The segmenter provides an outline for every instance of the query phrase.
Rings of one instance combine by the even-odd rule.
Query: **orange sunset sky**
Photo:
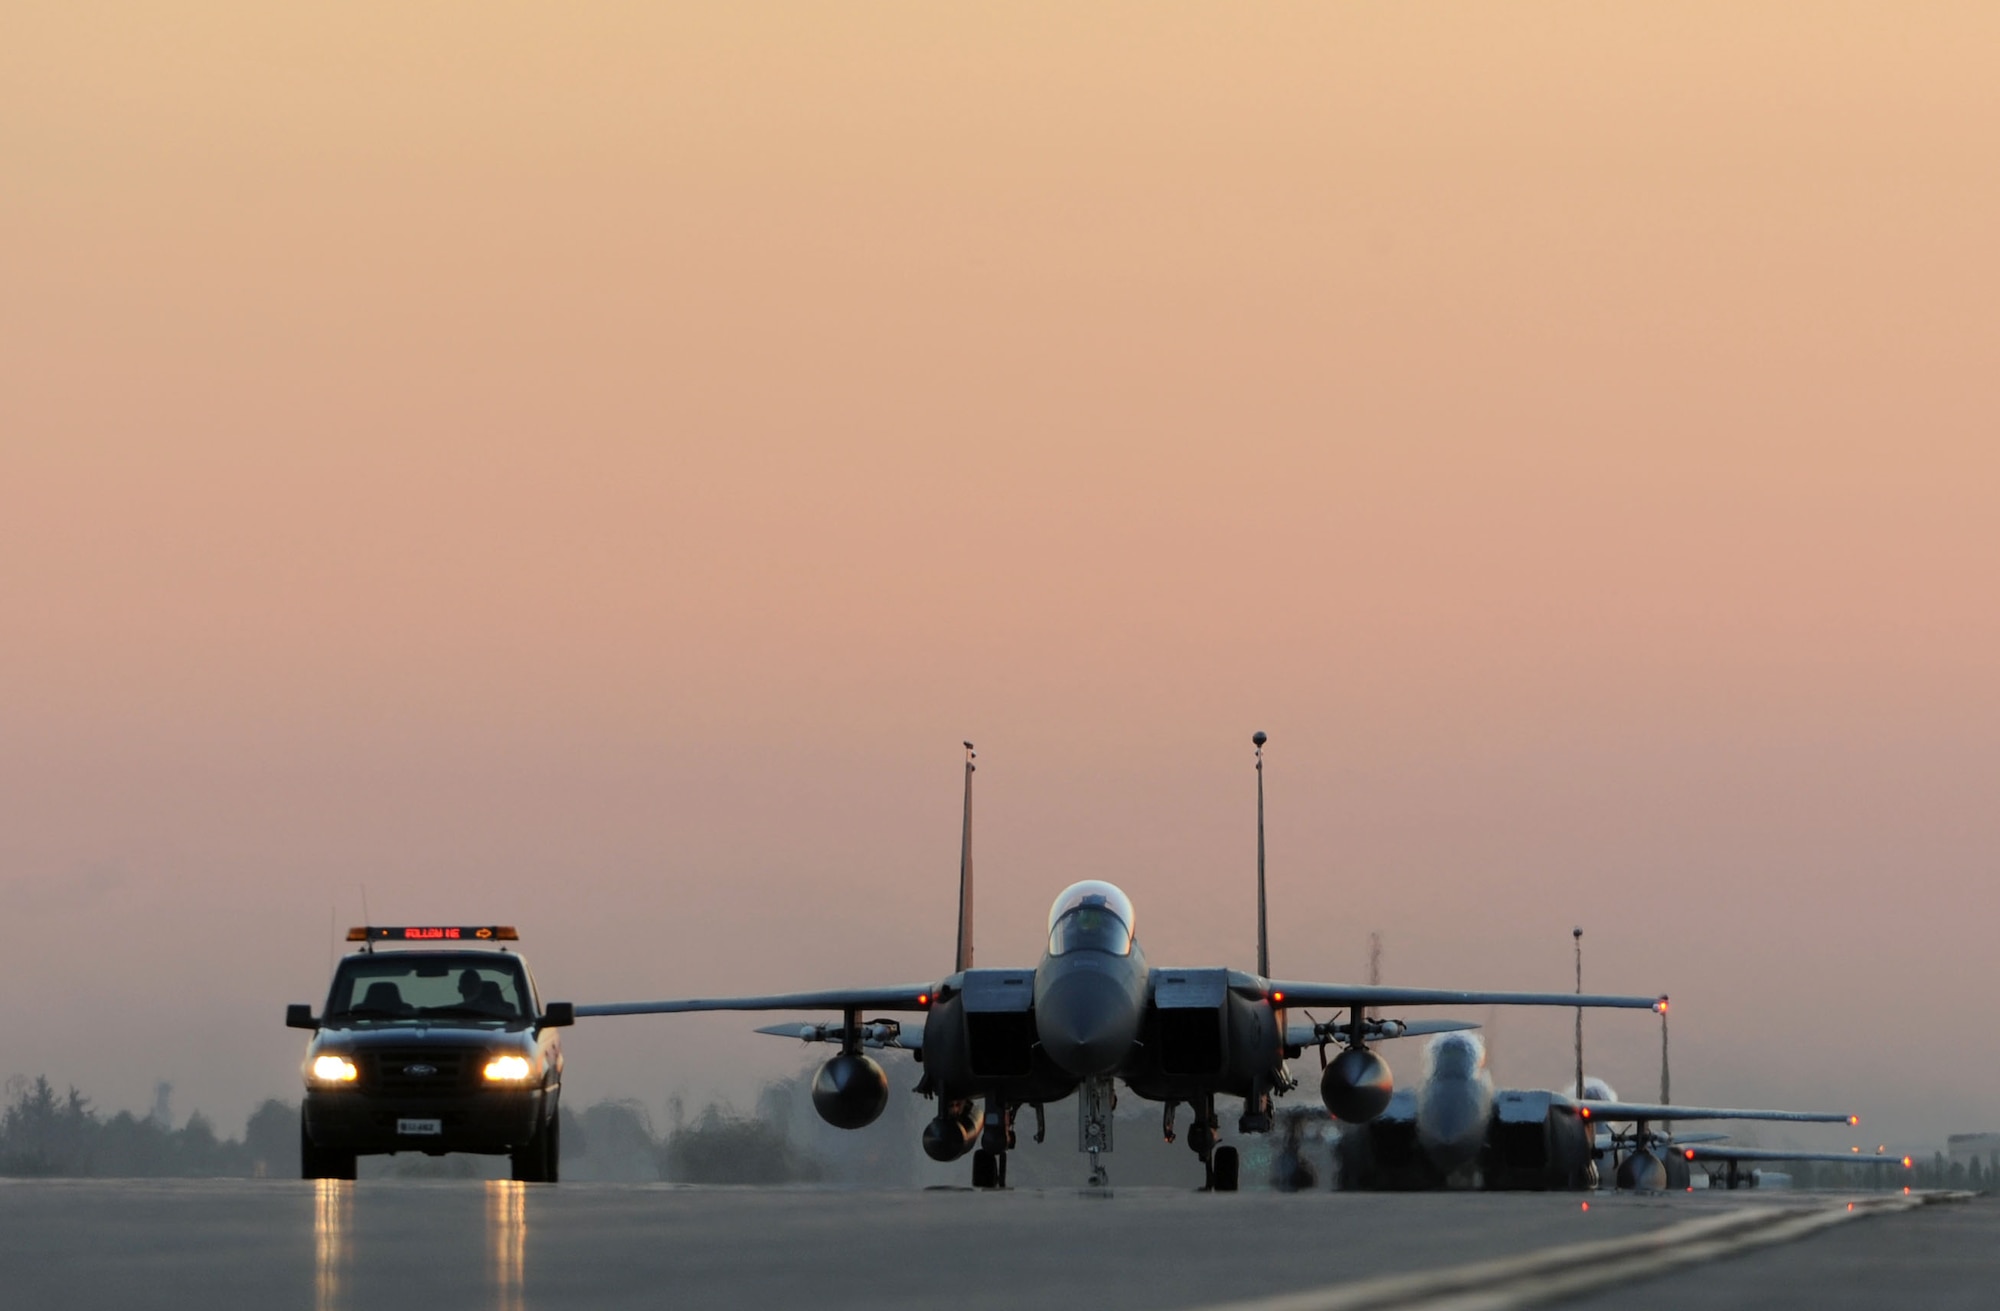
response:
[[[436,920],[517,922],[546,994],[579,1001],[933,978],[950,967],[961,738],[979,742],[979,948],[986,963],[1032,961],[1056,890],[1092,875],[1126,887],[1154,963],[1253,962],[1252,729],[1268,729],[1274,968],[1293,976],[1363,978],[1369,930],[1382,931],[1391,983],[1567,988],[1571,924],[1584,924],[1593,987],[1674,995],[1675,1099],[1859,1110],[1872,1144],[2000,1127],[1992,997],[2000,972],[2000,8],[1986,3],[636,4],[13,3],[0,53],[0,1076],[45,1073],[111,1107],[147,1105],[157,1077],[232,1133],[263,1096],[296,1097],[299,1043],[279,1009],[323,994],[333,922]],[[570,1036],[571,1097],[735,1098],[803,1058],[728,1016],[585,1022]],[[1568,1014],[1506,1014],[1489,1031],[1500,1081],[1547,1087],[1567,1075]],[[1593,1019],[1592,1067],[1631,1094],[1657,1088],[1653,1022]]]

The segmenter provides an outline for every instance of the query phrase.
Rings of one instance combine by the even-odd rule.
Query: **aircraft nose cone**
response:
[[[1485,1141],[1491,1110],[1490,1091],[1473,1080],[1434,1080],[1420,1092],[1417,1113],[1417,1135],[1433,1162],[1447,1174],[1475,1159]]]
[[[1138,1020],[1137,1005],[1118,979],[1100,973],[1077,971],[1053,981],[1038,1002],[1036,1022],[1040,1041],[1051,1060],[1067,1073],[1080,1079],[1112,1074],[1125,1059],[1136,1037]]]
[[[1619,1164],[1616,1176],[1616,1185],[1619,1189],[1649,1191],[1663,1191],[1667,1185],[1666,1168],[1659,1156],[1648,1146],[1628,1154]]]

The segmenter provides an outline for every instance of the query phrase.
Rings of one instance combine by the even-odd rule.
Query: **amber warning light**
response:
[[[346,941],[357,942],[403,941],[408,942],[457,941],[517,941],[519,932],[513,926],[360,926],[349,928]]]

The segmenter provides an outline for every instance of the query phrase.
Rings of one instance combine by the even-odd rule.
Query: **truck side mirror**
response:
[[[549,1002],[539,1022],[541,1027],[548,1028],[573,1026],[575,1022],[574,1004],[569,1002]]]
[[[320,1022],[312,1014],[310,1004],[289,1004],[286,1010],[286,1027],[315,1030],[321,1027]]]

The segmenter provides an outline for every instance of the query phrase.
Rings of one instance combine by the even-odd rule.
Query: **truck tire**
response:
[[[559,1174],[560,1144],[559,1115],[552,1115],[540,1125],[529,1141],[510,1154],[512,1180],[522,1182],[556,1182]]]
[[[355,1180],[357,1173],[357,1158],[355,1153],[334,1151],[317,1147],[306,1130],[302,1111],[300,1137],[301,1178],[309,1179]]]

